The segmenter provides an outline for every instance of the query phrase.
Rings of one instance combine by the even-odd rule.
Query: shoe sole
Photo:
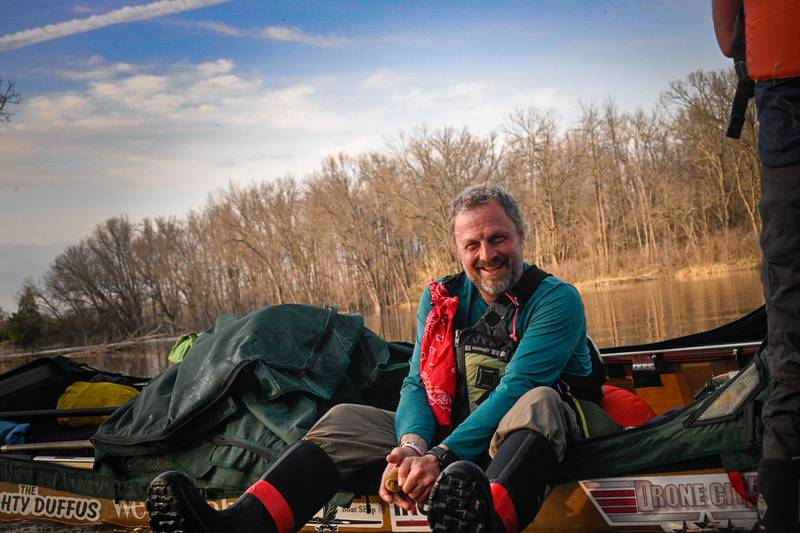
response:
[[[438,482],[431,496],[428,513],[429,523],[434,533],[460,533],[468,531],[479,533],[488,533],[492,530],[487,523],[489,514],[484,502],[475,497],[478,482],[470,477],[457,472],[442,476]]]
[[[191,514],[188,509],[184,509],[181,500],[170,483],[166,481],[157,479],[152,482],[148,490],[148,496],[146,505],[150,518],[150,526],[153,531],[159,533],[207,533],[207,529],[190,522],[186,519],[187,513]]]

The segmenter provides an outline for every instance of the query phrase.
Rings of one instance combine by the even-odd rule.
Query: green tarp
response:
[[[337,313],[334,309],[295,305],[282,305],[258,309],[243,317],[221,316],[213,328],[199,336],[182,362],[154,378],[138,397],[121,408],[102,424],[93,438],[98,472],[121,479],[145,479],[166,468],[182,470],[213,494],[236,494],[260,476],[287,446],[301,438],[327,409],[338,402],[364,403],[388,409],[396,408],[401,380],[407,375],[411,345],[383,341],[365,327],[362,316]]]
[[[582,479],[643,473],[723,467],[727,470],[742,470],[756,467],[760,458],[762,429],[760,410],[768,395],[769,376],[766,349],[762,349],[754,358],[734,379],[699,401],[649,424],[618,433],[575,442],[569,446],[561,474],[563,479]]]

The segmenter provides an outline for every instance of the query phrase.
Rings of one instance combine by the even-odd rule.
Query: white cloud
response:
[[[565,98],[555,87],[542,87],[523,90],[515,94],[513,99],[508,102],[516,108],[526,108],[532,106],[543,109],[550,108],[567,108],[575,103]]]
[[[206,100],[230,98],[240,92],[248,83],[237,76],[233,75],[220,75],[199,82],[192,87],[188,95],[190,101]]]
[[[144,75],[139,75],[126,79],[121,85],[123,90],[129,94],[134,94],[142,96],[148,96],[162,91],[167,87],[168,79],[162,76]]]
[[[228,73],[234,68],[234,62],[228,59],[220,59],[216,61],[203,63],[197,66],[196,69],[201,76],[210,77]]]
[[[193,10],[224,3],[229,0],[163,0],[143,5],[128,6],[100,15],[95,15],[81,19],[75,19],[68,21],[25,30],[17,33],[0,36],[0,51],[18,48],[45,41],[85,32],[115,24],[145,20],[170,14]]]
[[[72,94],[66,94],[58,96],[52,97],[45,96],[32,98],[27,106],[26,115],[29,113],[32,120],[48,127],[55,127],[67,124],[72,121],[80,119],[93,113],[95,109],[89,99],[83,96]]]
[[[351,47],[357,45],[356,41],[340,36],[334,34],[328,35],[320,35],[308,34],[297,28],[282,26],[270,26],[262,30],[261,35],[264,39],[285,42],[294,42],[319,47]]]
[[[485,98],[487,95],[487,88],[486,84],[479,82],[463,82],[452,85],[448,88],[446,96],[450,98]]]
[[[297,27],[281,26],[270,26],[260,29],[241,28],[216,21],[183,21],[171,20],[164,23],[176,26],[201,30],[228,36],[253,39],[259,39],[280,42],[291,42],[325,48],[339,48],[363,46],[409,46],[413,47],[426,46],[431,46],[431,41],[429,37],[413,34],[392,34],[369,38],[350,38],[335,34],[320,35],[308,33]]]
[[[199,21],[189,24],[193,27],[225,35],[234,36],[243,36],[247,33],[238,28],[222,23],[211,21]]]
[[[94,55],[86,59],[77,61],[68,68],[63,67],[55,69],[37,69],[35,70],[67,79],[76,80],[80,80],[101,81],[115,78],[119,75],[129,75],[141,70],[141,67],[135,66],[131,64],[122,62],[114,63],[108,63],[101,55]]]
[[[360,88],[367,90],[383,90],[395,88],[404,81],[404,78],[396,73],[388,69],[381,69],[365,79],[359,84]]]
[[[82,134],[87,146],[112,139],[122,144],[136,141],[131,153],[139,153],[143,145],[151,144],[157,151],[180,145],[189,146],[199,138],[212,132],[218,142],[224,135],[224,145],[229,146],[238,138],[246,138],[249,144],[261,139],[292,135],[331,136],[322,146],[345,147],[356,152],[359,146],[372,146],[366,139],[371,136],[379,140],[388,134],[426,124],[434,128],[447,125],[471,127],[476,133],[484,133],[498,126],[511,111],[533,105],[542,108],[562,108],[559,95],[555,90],[465,79],[452,81],[440,80],[416,87],[408,84],[415,76],[385,69],[357,79],[308,78],[291,85],[277,86],[256,75],[243,76],[230,59],[224,58],[197,64],[182,63],[164,67],[137,65],[107,65],[101,57],[91,57],[71,74],[88,82],[84,89],[66,93],[54,93],[27,101],[12,126],[31,135],[35,145],[47,144],[41,140],[65,136],[69,141],[56,141],[53,149],[60,150],[62,146],[80,146]],[[99,79],[98,70],[113,70],[114,75]],[[248,154],[235,157],[238,162],[248,160]]]
[[[163,23],[167,25],[198,30],[234,37],[258,37],[258,32],[246,30],[220,22],[214,21],[192,21],[171,19],[173,20],[165,20]]]
[[[195,120],[193,112],[199,109],[206,111],[217,108],[217,104],[234,101],[238,98],[251,97],[259,91],[260,80],[247,80],[231,73],[235,66],[233,62],[227,59],[221,59],[216,61],[187,66],[183,65],[172,67],[172,72],[166,72],[159,75],[145,74],[132,75],[127,77],[121,76],[113,80],[105,80],[90,84],[89,92],[98,102],[102,102],[104,108],[112,109],[137,116],[154,114],[159,116],[148,118],[173,124],[191,122]]]
[[[3,142],[0,143],[0,162],[5,161],[9,161],[12,157],[17,158],[28,158],[32,157],[39,152],[39,146],[31,142],[22,135],[16,133],[17,131],[24,132],[24,129],[15,124],[6,124],[0,127],[0,132],[3,136]],[[0,189],[9,178],[4,175],[0,180]],[[5,133],[3,128],[7,128],[8,133]]]
[[[85,140],[85,136],[92,136],[99,132],[117,132],[140,127],[144,120],[143,116],[122,112],[105,105],[92,93],[84,94],[65,93],[57,95],[34,97],[25,102],[23,112],[14,127],[21,138],[29,138],[37,141],[30,143],[29,153],[52,153],[75,150]],[[0,160],[13,158],[15,154],[8,152],[4,155],[0,150]],[[60,141],[53,143],[47,141],[53,137],[59,137]]]
[[[327,151],[322,156],[341,152],[352,155],[364,154],[376,150],[380,150],[384,143],[382,138],[368,135],[362,135],[350,139],[335,145],[334,147]]]
[[[307,80],[299,84],[280,87],[266,86],[260,77],[242,77],[235,72],[236,64],[225,58],[194,65],[179,64],[164,68],[158,73],[140,73],[145,67],[132,65],[127,74],[118,70],[116,77],[96,80],[86,72],[97,72],[97,67],[108,68],[95,58],[90,58],[85,71],[78,70],[70,74],[76,79],[86,79],[88,84],[82,91],[59,93],[33,98],[27,101],[13,127],[43,139],[64,135],[79,144],[82,134],[89,145],[97,142],[96,137],[104,129],[106,139],[147,138],[147,143],[158,137],[174,136],[167,144],[184,143],[201,134],[207,127],[236,129],[233,135],[253,129],[269,128],[272,132],[285,131],[317,133],[341,127],[348,121],[320,102],[328,95],[319,95],[318,90],[327,80]],[[145,125],[147,133],[140,131]]]
[[[81,87],[67,92],[54,92],[24,100],[13,122],[0,126],[0,136],[10,141],[0,144],[0,166],[19,199],[36,191],[72,190],[74,194],[62,209],[73,219],[86,213],[86,197],[103,209],[84,217],[95,222],[122,211],[136,217],[183,213],[187,208],[200,206],[208,193],[231,182],[271,179],[290,173],[301,178],[318,169],[322,157],[342,151],[354,156],[384,146],[386,137],[424,125],[432,129],[446,126],[467,127],[479,136],[498,127],[512,110],[559,100],[558,92],[538,86],[484,81],[481,77],[427,80],[408,72],[384,69],[348,78],[307,78],[278,84],[271,78],[240,69],[227,57],[201,63],[111,65],[98,56],[76,63],[71,72]],[[54,229],[60,239],[78,239],[80,235],[42,205],[31,204],[31,212]],[[21,239],[38,240],[33,225],[20,233]],[[104,69],[115,72],[101,78],[98,72]]]
[[[394,93],[394,98],[406,101],[409,105],[422,107],[429,106],[446,106],[459,109],[472,104],[492,102],[500,100],[499,95],[509,92],[508,88],[502,87],[498,84],[492,84],[474,81],[461,81],[453,84],[421,87],[415,87],[402,91]],[[506,105],[503,97],[501,104]]]
[[[309,134],[318,134],[350,128],[352,118],[327,108],[324,103],[330,95],[321,94],[315,85],[308,83],[298,85],[281,89],[261,91],[257,96],[236,101],[234,106],[237,112],[226,118],[237,128],[267,128],[274,132],[295,132]]]

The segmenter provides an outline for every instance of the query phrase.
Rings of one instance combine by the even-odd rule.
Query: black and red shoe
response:
[[[200,495],[190,479],[179,472],[169,471],[161,474],[152,481],[148,489],[148,495],[146,504],[150,517],[150,528],[157,533],[211,533],[204,524],[211,522],[209,515],[215,512]]]
[[[484,472],[475,464],[469,461],[457,461],[443,470],[432,489],[428,505],[428,521],[433,533],[459,533],[463,532],[486,533],[504,533],[504,528],[494,509],[493,499],[488,480]]]
[[[255,497],[246,493],[232,506],[220,512],[211,507],[196,488],[190,478],[178,472],[169,471],[161,474],[154,479],[149,486],[146,506],[150,516],[150,528],[157,533],[261,533],[274,530],[273,521]]]

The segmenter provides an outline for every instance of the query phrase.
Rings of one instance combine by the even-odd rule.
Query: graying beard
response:
[[[512,287],[518,282],[522,275],[523,268],[521,264],[518,269],[513,267],[510,269],[508,278],[499,282],[493,286],[489,286],[478,280],[468,276],[471,281],[482,291],[493,296],[497,296]]]

